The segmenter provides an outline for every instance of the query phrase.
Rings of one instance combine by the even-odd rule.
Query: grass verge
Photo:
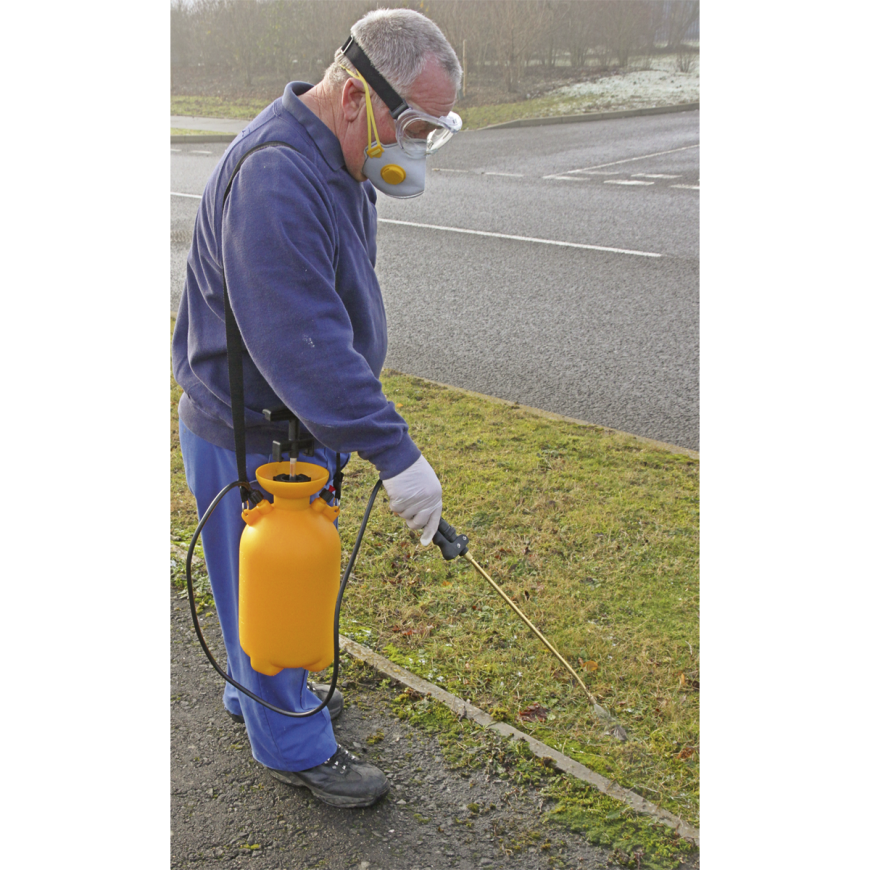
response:
[[[170,128],[170,136],[201,136],[205,133],[214,131],[205,131],[200,129],[180,128]]]
[[[606,111],[610,106],[610,101],[603,102],[595,98],[567,98],[555,96],[544,96],[523,101],[465,108],[461,110],[464,130],[471,130],[513,120],[561,115],[581,114],[587,112]],[[217,97],[184,97],[172,96],[171,101],[171,115],[248,120],[253,119],[270,101],[231,100]],[[173,135],[191,135],[202,131],[178,129],[172,131]]]
[[[557,117],[611,111],[625,106],[610,98],[603,98],[596,96],[567,97],[555,94],[550,94],[522,101],[467,108],[460,112],[463,120],[463,129],[473,130],[517,120]]]
[[[615,94],[592,93],[584,95],[572,95],[554,91],[550,93],[524,100],[481,106],[458,106],[457,110],[462,117],[464,130],[474,130],[510,121],[604,112],[620,109],[650,107],[658,105],[656,101],[640,97],[628,100]],[[218,97],[171,96],[171,115],[251,120],[272,100],[237,100]],[[174,130],[173,135],[191,134],[198,131],[186,130]]]
[[[541,417],[518,407],[487,400],[394,372],[383,373],[384,391],[402,414],[444,483],[446,519],[470,538],[470,552],[563,655],[582,672],[591,691],[625,728],[629,739],[622,743],[601,728],[580,688],[465,561],[445,563],[437,549],[419,547],[419,539],[388,511],[385,496],[373,512],[342,612],[342,632],[428,680],[433,681],[696,825],[699,821],[699,460],[650,446],[620,433]],[[551,818],[623,850],[649,866],[677,866],[670,829],[644,828],[645,822],[594,790],[565,781],[554,794],[560,806]],[[186,485],[177,440],[178,386],[171,382],[171,534],[178,545],[189,541],[198,519]],[[350,552],[376,472],[356,456],[346,470],[341,533],[345,556]],[[445,713],[409,700],[407,716],[437,729]],[[627,852],[622,837],[642,839],[645,844]]]
[[[251,120],[273,100],[232,99],[221,97],[193,96],[180,96],[172,95],[170,115],[247,120]]]

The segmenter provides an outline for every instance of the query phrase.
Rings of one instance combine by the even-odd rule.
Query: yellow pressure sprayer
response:
[[[330,472],[318,465],[297,461],[300,446],[307,443],[298,437],[298,422],[285,408],[263,412],[269,420],[290,420],[290,440],[273,444],[273,461],[256,469],[257,483],[274,497],[271,503],[247,481],[234,481],[220,492],[201,519],[188,549],[187,570],[188,597],[196,632],[209,661],[227,682],[273,711],[295,718],[311,717],[326,707],[335,690],[339,669],[339,623],[341,603],[381,481],[374,485],[352,552],[340,583],[340,542],[335,522],[341,510],[326,487]],[[300,713],[280,709],[250,691],[221,670],[208,648],[198,622],[192,580],[192,558],[202,528],[221,499],[235,487],[241,487],[250,506],[241,512],[246,525],[241,537],[239,568],[239,637],[243,651],[250,656],[252,669],[271,677],[287,667],[318,671],[334,664],[328,695],[318,707]],[[468,537],[460,534],[442,517],[433,540],[447,561],[462,556],[478,571],[581,686],[597,717],[611,727],[611,734],[621,740],[627,739],[623,728],[595,699],[579,675],[468,552]],[[336,472],[336,496],[340,496],[340,472]],[[290,462],[281,461],[282,452],[289,448]]]
[[[274,500],[270,502],[246,480],[236,480],[222,489],[202,516],[189,545],[186,566],[188,598],[195,630],[208,660],[223,679],[270,710],[292,718],[307,718],[326,708],[335,691],[339,669],[339,620],[342,600],[381,481],[375,483],[350,557],[339,584],[341,549],[335,522],[339,514],[341,470],[334,475],[335,493],[326,488],[329,470],[315,464],[298,461],[299,452],[311,446],[312,439],[299,438],[298,420],[285,408],[265,410],[263,415],[272,422],[287,420],[290,424],[288,440],[273,442],[273,461],[256,469],[257,482]],[[246,525],[241,535],[239,557],[239,638],[254,670],[271,677],[288,667],[317,671],[334,664],[329,691],[318,707],[302,712],[287,711],[266,701],[229,676],[217,662],[208,647],[197,616],[192,577],[194,550],[204,526],[225,495],[240,487],[246,507],[241,513]],[[280,461],[284,451],[290,454],[290,461]]]
[[[335,525],[340,509],[319,496],[312,501],[311,497],[326,488],[329,476],[327,469],[309,463],[297,462],[295,475],[291,475],[289,461],[262,465],[255,473],[260,486],[275,497],[273,503],[263,499],[251,509],[241,512],[246,525],[241,537],[239,567],[239,635],[242,648],[250,657],[252,669],[271,677],[285,668],[300,668],[317,672],[328,666],[333,660],[332,616],[339,589],[340,567],[340,539]]]

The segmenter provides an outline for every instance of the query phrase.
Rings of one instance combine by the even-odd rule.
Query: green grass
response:
[[[201,136],[210,131],[205,131],[201,129],[179,128],[170,128],[170,136]]]
[[[568,97],[551,94],[522,101],[474,107],[457,107],[463,121],[463,130],[473,130],[514,120],[564,116],[607,111],[613,108],[610,99],[597,96],[580,96]],[[175,97],[171,97],[171,114],[204,117],[252,120],[270,101],[260,101],[230,100],[212,97]],[[184,130],[173,130],[174,135],[192,134],[203,131]]]
[[[176,541],[181,543],[190,542],[198,522],[195,502],[187,486],[179,443],[178,404],[183,392],[170,373],[170,515],[171,533]],[[171,318],[170,331],[170,340],[175,321]]]
[[[471,130],[516,120],[582,114],[586,112],[607,111],[602,106],[600,99],[579,97],[565,98],[549,95],[518,102],[507,103],[476,107],[468,107],[460,112],[463,120],[463,129]]]
[[[445,562],[436,548],[421,548],[417,537],[387,511],[385,495],[372,516],[343,612],[343,631],[420,675],[518,726],[589,767],[698,824],[699,693],[698,686],[699,461],[651,447],[625,435],[541,417],[527,411],[389,372],[383,378],[385,392],[409,422],[412,433],[443,481],[445,519],[470,538],[469,551],[575,669],[581,669],[588,688],[627,730],[630,740],[621,744],[601,729],[584,694],[563,667],[464,560]],[[344,548],[351,547],[376,472],[357,458],[347,467],[342,529]],[[520,722],[517,715],[535,702],[548,710],[544,722]]]
[[[421,548],[418,537],[388,511],[385,495],[379,496],[343,603],[342,632],[517,727],[698,826],[699,818],[699,461],[608,430],[545,418],[523,409],[443,387],[392,371],[382,376],[386,396],[394,402],[443,483],[445,519],[470,538],[469,551],[582,676],[590,690],[627,730],[629,740],[620,743],[601,728],[584,694],[560,664],[465,561],[445,562],[436,547]],[[584,787],[562,793],[555,820],[577,828],[601,826],[605,838],[624,830],[624,808],[611,809],[604,796]],[[355,456],[346,469],[341,525],[344,557],[349,554],[377,472]],[[172,535],[188,541],[197,521],[177,448],[177,386],[172,383],[171,498]],[[534,703],[546,709],[544,721],[521,722],[519,714]],[[647,843],[645,854],[665,863],[646,866],[673,866]]]
[[[568,114],[579,114],[585,111],[599,111],[596,104],[588,99],[581,98],[565,99],[549,96],[524,101],[477,107],[468,107],[461,110],[463,129],[477,129],[494,124],[519,119]],[[252,120],[270,101],[229,100],[215,97],[184,97],[172,96],[171,101],[171,115]],[[187,130],[173,130],[174,135],[191,134],[202,131]]]
[[[220,97],[190,96],[171,96],[171,115],[248,120],[252,119],[274,100],[229,99]]]

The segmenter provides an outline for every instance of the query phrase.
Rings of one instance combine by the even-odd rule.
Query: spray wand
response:
[[[461,556],[469,562],[484,578],[536,636],[573,676],[582,689],[592,706],[593,712],[598,719],[609,726],[610,732],[613,736],[622,741],[627,739],[626,732],[611,714],[598,703],[581,678],[566,660],[532,623],[515,603],[495,582],[468,552],[468,536],[460,534],[442,517],[438,529],[433,538],[433,542],[439,547],[444,558],[449,561]]]

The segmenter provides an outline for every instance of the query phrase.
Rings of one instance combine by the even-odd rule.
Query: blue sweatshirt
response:
[[[261,410],[284,403],[321,445],[343,453],[357,452],[387,479],[408,468],[421,454],[409,436],[407,424],[383,394],[379,378],[387,350],[387,327],[382,297],[375,273],[377,219],[374,189],[369,182],[359,183],[346,171],[339,139],[297,98],[312,86],[295,81],[234,140],[211,175],[199,207],[173,341],[173,374],[184,392],[179,408],[180,418],[195,434],[221,447],[234,450],[224,315],[223,276],[247,353],[243,363],[247,452],[270,453],[273,440],[286,438],[286,424],[268,424]],[[245,159],[222,210],[223,195],[237,162],[251,149],[268,141],[282,141],[294,147],[267,147]]]

